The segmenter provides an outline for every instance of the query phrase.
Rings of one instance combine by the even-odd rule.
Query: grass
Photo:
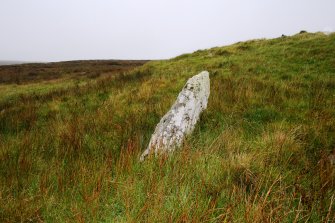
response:
[[[335,148],[335,34],[327,35],[319,33],[303,33],[294,36],[267,40],[254,40],[223,47],[202,50],[165,61],[153,61],[127,72],[117,72],[112,75],[102,75],[91,78],[84,76],[78,79],[75,73],[52,81],[38,80],[17,86],[8,81],[1,85],[0,116],[0,222],[239,222],[335,222],[335,170],[329,159]],[[139,156],[146,147],[157,123],[170,107],[187,79],[203,70],[209,70],[211,80],[211,93],[207,110],[203,114],[193,134],[185,142],[182,148],[170,156],[162,156],[139,163]]]

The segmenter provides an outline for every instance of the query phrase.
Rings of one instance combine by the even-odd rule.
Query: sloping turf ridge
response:
[[[0,87],[11,93],[11,100],[7,100],[4,93],[0,111],[0,222],[24,221],[69,222],[77,221],[142,222],[295,222],[324,222],[334,220],[334,166],[330,165],[328,157],[335,147],[335,35],[312,34],[308,33],[268,40],[255,40],[183,55],[167,61],[153,61],[129,73],[76,81],[63,87],[58,84],[37,93],[26,89],[34,89],[37,84],[24,86],[4,85]],[[207,110],[203,114],[194,134],[185,143],[182,149],[169,157],[162,157],[139,163],[139,155],[145,149],[159,119],[169,109],[186,80],[203,70],[209,70],[211,80],[211,93]],[[15,96],[14,87],[25,90]]]

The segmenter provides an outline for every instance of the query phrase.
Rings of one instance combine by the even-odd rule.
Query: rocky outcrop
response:
[[[155,154],[156,155],[161,153],[170,152],[174,150],[181,145],[186,135],[190,134],[193,130],[200,116],[201,112],[207,108],[207,104],[210,91],[210,87],[209,72],[204,71],[197,75],[196,75],[189,79],[179,94],[177,99],[171,108],[170,111],[165,114],[156,127],[155,131],[152,136],[148,146],[139,159],[142,161],[151,154]]]

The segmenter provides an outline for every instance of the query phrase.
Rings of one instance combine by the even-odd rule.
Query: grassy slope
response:
[[[311,34],[301,34],[270,40],[256,40],[225,47],[199,51],[167,61],[151,62],[130,73],[84,80],[80,85],[50,88],[37,94],[26,91],[8,101],[4,95],[0,108],[0,221],[8,222],[12,221],[81,222],[85,221],[136,222],[185,222],[189,221],[230,222],[303,222],[307,220],[317,222],[334,220],[335,206],[334,185],[334,167],[329,164],[328,156],[335,148],[335,35]],[[162,157],[139,163],[137,158],[145,148],[156,124],[172,104],[187,79],[202,70],[209,70],[211,77],[211,92],[208,108],[204,113],[193,135],[185,142],[183,149],[168,157]],[[4,89],[13,85],[3,85]]]

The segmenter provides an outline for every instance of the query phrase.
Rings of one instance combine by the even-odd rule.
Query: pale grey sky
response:
[[[199,49],[225,45],[240,41],[256,38],[268,38],[277,37],[282,34],[291,35],[303,30],[312,32],[321,31],[335,31],[335,0],[189,0],[46,0],[0,0],[0,60],[51,61],[86,59],[160,59],[169,58]]]

